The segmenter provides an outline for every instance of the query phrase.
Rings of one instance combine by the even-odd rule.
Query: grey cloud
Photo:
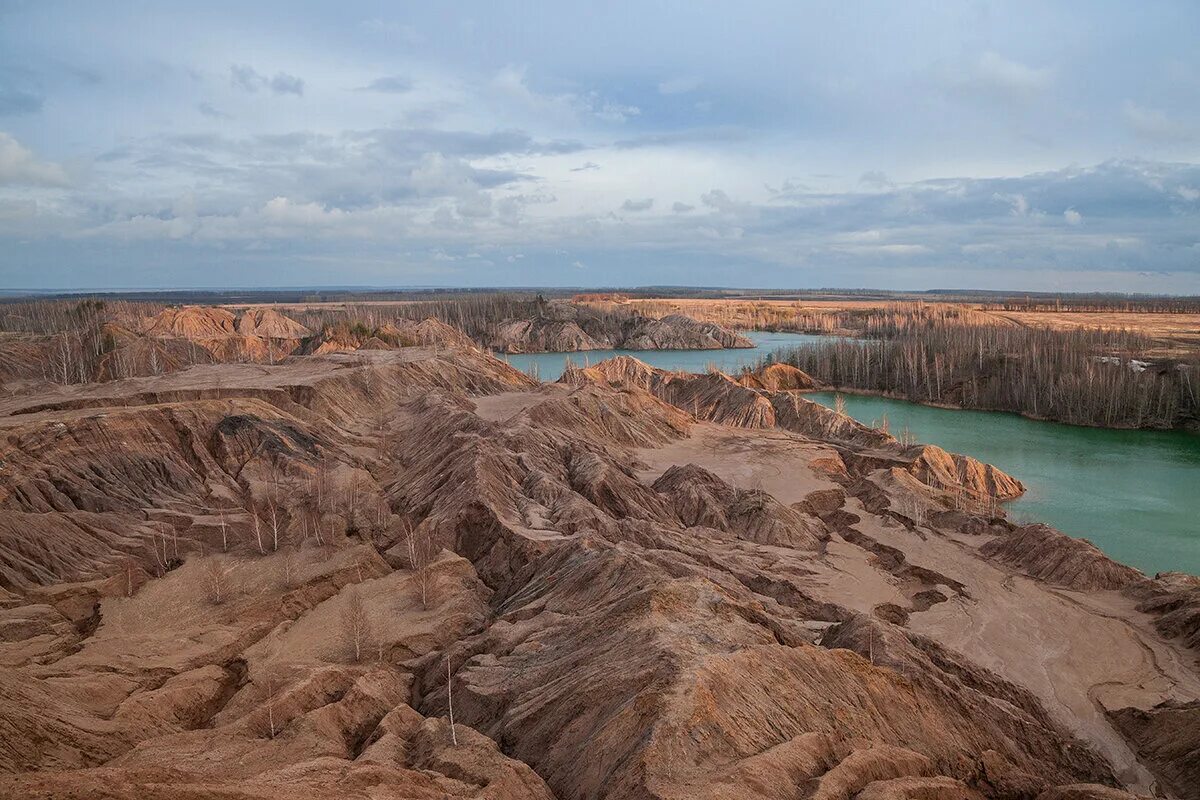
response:
[[[676,201],[671,208],[674,213],[686,213],[695,209],[695,206],[686,204],[682,202]]]
[[[277,73],[270,81],[270,87],[273,92],[277,94],[294,94],[298,96],[303,95],[304,89],[304,79],[284,73]]]
[[[626,199],[620,209],[627,212],[639,212],[646,211],[652,208],[654,201],[653,197],[639,200]]]
[[[34,113],[42,109],[45,99],[39,94],[14,87],[6,86],[0,86],[0,116],[5,116]]]
[[[198,104],[197,109],[202,115],[212,118],[225,120],[232,119],[231,115],[221,111],[208,102],[202,102]]]
[[[412,82],[406,78],[399,76],[385,76],[376,79],[367,85],[359,88],[362,91],[370,91],[391,94],[401,94],[406,93],[412,90],[413,86]]]
[[[719,189],[713,189],[713,190],[701,196],[701,202],[705,205],[718,211],[725,212],[733,210],[736,206],[733,200],[729,197],[727,193]]]
[[[253,93],[263,89],[267,89],[276,94],[294,94],[298,96],[304,95],[304,79],[281,72],[269,78],[248,65],[241,65],[235,64],[230,66],[230,77],[231,85],[242,90]]]
[[[358,138],[369,141],[393,154],[412,156],[427,152],[438,152],[465,157],[480,157],[507,154],[567,154],[585,149],[581,143],[567,140],[536,140],[524,131],[510,130],[481,133],[465,131],[452,131],[424,128],[384,128],[355,134]]]
[[[593,162],[589,161],[578,167],[570,168],[570,172],[582,172],[600,169],[600,165]]]

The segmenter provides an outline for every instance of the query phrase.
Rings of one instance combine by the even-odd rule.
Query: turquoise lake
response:
[[[587,363],[593,364],[618,355],[632,356],[652,366],[665,369],[704,373],[711,364],[727,374],[733,374],[745,367],[752,367],[758,360],[779,349],[823,341],[827,341],[827,337],[803,334],[760,332],[751,332],[744,334],[757,345],[752,349],[694,350],[597,350],[566,353],[542,353],[511,355],[495,354],[514,367],[543,381],[552,382],[560,377],[568,362],[581,366]]]
[[[1177,431],[1109,430],[1030,420],[1014,414],[937,408],[874,396],[844,395],[847,413],[865,424],[880,423],[886,414],[893,435],[908,427],[916,439],[993,464],[1021,480],[1028,490],[1025,495],[1004,505],[1015,522],[1044,522],[1072,535],[1087,538],[1114,559],[1151,573],[1176,570],[1200,575],[1200,435]],[[805,396],[832,408],[834,393],[814,393]]]
[[[1086,537],[1115,559],[1150,573],[1174,570],[1200,575],[1200,435],[1176,431],[1107,430],[1031,420],[1014,414],[933,408],[898,400],[870,396],[844,395],[847,413],[865,424],[879,424],[886,415],[893,434],[907,427],[918,440],[991,463],[1021,480],[1027,488],[1025,496],[1006,504],[1010,517],[1019,522],[1044,522],[1074,536]],[[594,363],[616,355],[630,355],[659,368],[702,372],[712,365],[731,375],[781,348],[824,341],[824,336],[754,332],[747,334],[756,344],[755,349],[690,351],[601,351],[500,356],[517,368],[546,382],[558,379],[569,360],[577,364]],[[806,397],[833,407],[834,393],[813,393]]]

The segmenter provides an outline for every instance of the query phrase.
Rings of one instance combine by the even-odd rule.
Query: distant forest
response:
[[[773,359],[789,363],[834,387],[882,393],[917,402],[953,405],[966,408],[1010,411],[1079,425],[1169,428],[1196,423],[1200,415],[1200,370],[1196,364],[1175,360],[1142,361],[1137,357],[1151,348],[1151,339],[1135,332],[1095,328],[1057,329],[1004,324],[962,306],[898,304],[857,314],[858,338],[832,338],[828,343],[778,352]]]

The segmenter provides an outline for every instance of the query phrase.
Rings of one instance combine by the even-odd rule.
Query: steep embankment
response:
[[[589,306],[557,301],[532,304],[526,317],[502,320],[482,337],[487,348],[506,353],[563,352],[608,349],[642,350],[750,348],[754,345],[745,337],[711,322],[700,322],[682,315],[669,315],[658,319],[630,313],[603,313]]]

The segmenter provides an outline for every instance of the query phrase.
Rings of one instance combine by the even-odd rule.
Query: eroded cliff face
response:
[[[561,384],[541,385],[474,348],[441,346],[335,352],[271,365],[210,365],[155,378],[63,390],[0,402],[0,796],[270,798],[333,794],[354,798],[1121,798],[1121,786],[1189,794],[1187,754],[1157,733],[1200,699],[1186,613],[1188,587],[1138,576],[1113,593],[1126,570],[1053,530],[1015,528],[995,506],[1021,485],[992,467],[931,448],[905,445],[791,392],[795,378],[667,374],[625,357],[566,374]]]
[[[485,343],[490,349],[505,353],[564,352],[607,349],[644,350],[748,348],[755,346],[746,337],[711,322],[701,322],[682,315],[670,315],[657,319],[636,314],[606,314],[589,306],[559,301],[543,302],[533,308],[530,317],[502,321],[490,332]]]

